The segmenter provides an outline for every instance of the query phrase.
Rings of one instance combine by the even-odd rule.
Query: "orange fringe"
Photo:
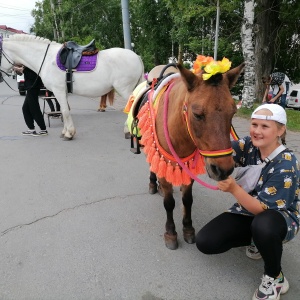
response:
[[[178,164],[173,156],[168,153],[159,145],[155,130],[155,121],[154,110],[151,103],[148,101],[139,112],[137,116],[139,120],[138,126],[142,135],[140,142],[144,146],[143,149],[146,155],[146,159],[150,166],[150,171],[154,172],[160,178],[165,178],[170,183],[175,186],[188,185],[191,183],[191,178]],[[182,159],[182,161],[194,175],[203,174],[205,173],[205,165],[203,156],[197,154],[198,149],[196,149],[193,155]],[[159,100],[156,99],[156,104]]]

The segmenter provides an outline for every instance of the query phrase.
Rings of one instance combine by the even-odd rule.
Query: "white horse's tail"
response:
[[[137,83],[135,87],[135,88],[142,82],[146,80],[144,76],[144,65],[142,60],[140,56],[138,56],[140,60],[142,67],[142,72],[138,82]]]

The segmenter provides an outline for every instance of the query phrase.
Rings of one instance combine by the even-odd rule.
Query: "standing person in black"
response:
[[[23,135],[38,136],[48,135],[46,128],[45,122],[41,111],[38,99],[39,94],[40,90],[43,85],[41,78],[32,70],[24,66],[18,67],[20,66],[15,66],[14,69],[18,74],[24,74],[25,83],[26,95],[22,108],[24,119],[27,126],[29,130],[22,132]],[[36,132],[34,122],[35,121],[40,128],[40,132]]]

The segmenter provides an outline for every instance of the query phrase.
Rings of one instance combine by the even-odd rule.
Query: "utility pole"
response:
[[[123,25],[124,43],[126,49],[128,49],[132,50],[131,37],[130,32],[130,28],[129,9],[129,1],[127,0],[121,0],[122,12]]]
[[[214,60],[217,60],[218,41],[219,30],[219,26],[220,12],[219,0],[217,0],[217,11],[216,24],[215,37],[214,54]]]

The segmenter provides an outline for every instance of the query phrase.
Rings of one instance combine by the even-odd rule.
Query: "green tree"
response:
[[[145,70],[149,71],[156,65],[168,63],[168,57],[170,57],[172,53],[172,43],[170,33],[172,22],[170,16],[170,12],[164,4],[163,0],[130,0],[130,19],[131,25],[132,41],[135,45],[134,49],[138,54],[142,56],[145,66]]]
[[[214,56],[214,47],[216,20],[216,6],[217,0],[130,0],[131,41],[135,44],[134,49],[142,58],[147,71],[156,65],[167,63],[170,56],[174,55],[180,60],[188,58],[194,60],[197,54]],[[84,44],[95,38],[97,43],[103,48],[118,47],[124,47],[121,4],[121,0],[79,0],[75,1],[69,0],[44,0],[37,3],[33,14],[35,21],[32,31],[41,36],[61,42],[67,40],[75,40]],[[259,87],[262,74],[278,70],[286,73],[294,83],[300,81],[300,60],[299,49],[300,45],[299,36],[300,2],[296,0],[256,0],[255,15],[253,29],[254,34],[253,41],[255,49],[255,82],[259,84],[256,89],[258,99],[263,87]],[[242,49],[241,30],[243,19],[244,1],[236,0],[220,1],[220,21],[218,41],[218,60],[225,56],[231,60],[234,67],[243,61]]]

